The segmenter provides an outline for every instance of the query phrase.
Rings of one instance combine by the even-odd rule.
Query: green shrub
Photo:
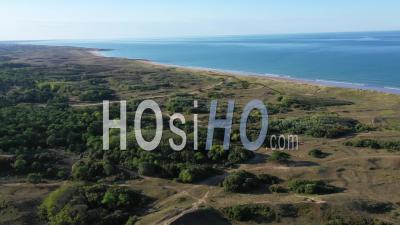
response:
[[[254,157],[254,152],[247,150],[246,150],[242,148],[232,148],[230,151],[229,149],[228,160],[231,163],[240,163],[245,162],[250,159]]]
[[[194,99],[193,96],[189,95],[178,95],[169,99],[167,103],[167,110],[171,112],[185,112],[188,110],[193,108],[193,103]]]
[[[268,185],[271,185],[280,183],[282,180],[278,177],[268,174],[261,174],[256,177],[261,181],[259,182],[261,182]]]
[[[360,147],[364,148],[381,149],[386,149],[390,151],[399,151],[400,149],[400,141],[388,141],[380,140],[380,141],[372,139],[354,139],[356,140],[352,140],[345,143],[346,146]]]
[[[82,163],[76,163],[78,164],[74,164],[72,168],[72,175],[75,179],[82,180],[89,180],[91,178],[89,174],[89,167],[86,165]]]
[[[344,219],[345,218],[339,217],[335,217],[337,218],[333,218],[327,221],[324,225],[393,225],[393,224],[376,219],[361,217],[355,217],[357,218],[352,217]]]
[[[161,174],[161,167],[153,163],[143,162],[138,165],[138,171],[139,175],[146,176],[155,177],[159,177]]]
[[[328,156],[329,154],[330,153],[326,153],[318,149],[313,149],[311,150],[310,150],[308,154],[313,157],[318,158],[324,158]]]
[[[106,191],[101,202],[102,204],[106,206],[110,209],[118,209],[123,208],[130,209],[138,206],[142,204],[143,199],[141,195],[137,192],[129,189],[128,188],[116,187],[111,187]]]
[[[74,185],[72,186],[65,186],[58,189],[50,194],[39,207],[39,213],[42,219],[47,221],[51,225],[90,225],[94,224],[109,225],[125,225],[134,222],[135,214],[143,206],[146,201],[146,197],[134,190],[124,187],[100,185],[82,186],[84,185]]]
[[[339,191],[339,189],[333,186],[327,184],[323,181],[319,180],[310,181],[312,180],[293,180],[289,182],[288,186],[289,190],[290,190],[297,193],[308,194],[327,194],[334,193]]]
[[[228,192],[237,192],[241,193],[244,192],[248,192],[260,186],[260,180],[253,174],[242,170],[240,171],[234,172],[230,174],[224,179],[223,184],[224,190]]]
[[[290,111],[291,110],[290,107],[287,106],[282,104],[274,104],[270,103],[269,105],[268,103],[268,112],[270,115],[274,115],[280,113],[286,113]]]
[[[281,163],[287,163],[290,159],[291,158],[290,154],[280,151],[273,151],[269,158],[268,159],[269,161]]]
[[[337,116],[327,115],[316,115],[312,116],[297,118],[292,118],[280,120],[270,120],[269,129],[272,133],[280,133],[303,134],[308,135],[314,137],[323,138],[321,137],[330,138],[336,138],[356,132],[356,127],[359,123],[355,120],[350,118],[342,118]]]
[[[390,211],[393,209],[393,204],[389,202],[382,202],[371,200],[362,200],[359,202],[358,203],[361,209],[369,213],[376,213],[376,214],[389,212]]]
[[[93,208],[97,208],[103,206],[102,202],[105,194],[107,190],[107,186],[99,184],[95,184],[97,185],[85,186],[80,188],[80,190],[82,194],[85,198],[89,207]]]
[[[381,147],[381,146],[377,140],[369,139],[361,139],[363,140],[359,140],[349,141],[344,144],[348,146],[361,147],[367,147],[375,149],[380,149]]]
[[[331,98],[324,98],[312,96],[302,96],[296,95],[298,96],[292,95],[294,96],[283,96],[279,99],[281,104],[287,107],[291,107],[298,108],[305,110],[311,110],[319,107],[336,106],[349,105],[353,104],[352,102],[348,101]]]
[[[219,162],[226,159],[228,155],[229,151],[224,150],[222,145],[213,145],[211,149],[209,150],[207,154],[209,159],[215,162]]]
[[[62,179],[67,179],[69,176],[69,171],[65,170],[59,170],[57,173],[57,178]]]
[[[283,217],[297,217],[298,215],[298,209],[295,205],[291,204],[281,204],[279,205],[278,206],[278,214]]]
[[[42,175],[39,173],[30,173],[29,175],[28,173],[27,180],[30,183],[37,184],[35,183],[40,183],[42,180]]]
[[[79,99],[82,101],[101,101],[105,99],[110,99],[108,100],[115,99],[115,95],[114,91],[107,89],[100,89],[98,90],[89,90],[85,91],[79,95]]]
[[[53,225],[88,225],[90,224],[88,220],[87,213],[87,209],[88,209],[86,205],[74,205],[66,204],[68,205],[64,206],[62,210],[58,213],[50,220],[50,224]]]
[[[72,166],[72,177],[77,180],[86,181],[97,181],[101,179],[118,173],[118,170],[114,167],[108,162],[106,161],[94,160],[90,159],[92,160],[83,161],[79,161]]]
[[[39,213],[40,217],[45,219],[52,220],[53,217],[62,210],[62,209],[71,199],[74,193],[76,192],[77,188],[75,185],[67,185],[61,187],[54,191],[47,197],[45,199],[41,205],[39,207]]]
[[[276,218],[275,211],[271,208],[268,206],[260,204],[249,204],[245,205],[237,205],[225,208],[222,210],[225,215],[229,218],[233,220],[242,221],[255,221],[260,223],[263,222],[271,222],[275,220]]]
[[[179,175],[179,180],[184,183],[191,183],[196,182],[216,174],[220,172],[219,171],[209,166],[203,166],[197,165],[199,166],[189,166],[181,171]]]
[[[285,193],[288,191],[282,186],[277,184],[273,184],[268,187],[268,188],[270,192],[275,193]]]
[[[124,224],[127,225],[134,225],[138,220],[139,219],[135,216],[130,216],[126,223]]]
[[[14,162],[13,167],[15,170],[15,171],[20,173],[26,170],[27,164],[26,160],[22,159],[18,159]]]

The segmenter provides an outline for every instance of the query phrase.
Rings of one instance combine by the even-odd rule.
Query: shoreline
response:
[[[267,79],[271,79],[280,81],[293,82],[301,84],[306,84],[327,87],[334,87],[348,89],[369,91],[373,91],[381,93],[388,94],[400,95],[400,88],[384,87],[378,87],[370,86],[363,84],[352,83],[350,82],[332,81],[320,79],[315,80],[311,80],[298,78],[294,78],[290,76],[286,75],[282,75],[265,73],[265,74],[250,72],[230,70],[219,69],[203,67],[187,66],[171,64],[164,63],[153,61],[146,59],[135,59],[123,57],[108,56],[102,52],[106,50],[99,49],[95,50],[92,49],[87,52],[97,57],[121,58],[124,59],[133,60],[144,63],[158,66],[169,67],[175,67],[185,69],[200,71],[204,71],[213,72],[229,75],[241,76],[263,78]]]

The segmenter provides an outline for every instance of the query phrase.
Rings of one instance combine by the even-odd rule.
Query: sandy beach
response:
[[[396,88],[384,87],[385,88],[379,87],[369,86],[362,84],[355,83],[334,81],[324,80],[310,80],[295,78],[291,76],[287,75],[267,74],[263,74],[250,72],[227,70],[218,69],[210,68],[198,67],[177,65],[173,64],[167,64],[149,60],[147,59],[141,59],[129,59],[152,65],[166,67],[174,67],[187,69],[197,71],[206,71],[216,73],[223,75],[236,76],[242,76],[262,78],[269,79],[282,82],[296,82],[294,83],[313,85],[329,87],[335,87],[352,89],[361,90],[373,91],[390,94],[400,95],[400,89]],[[109,57],[103,51],[112,51],[110,50],[97,49],[99,50],[93,50],[87,51],[95,56],[100,57]]]

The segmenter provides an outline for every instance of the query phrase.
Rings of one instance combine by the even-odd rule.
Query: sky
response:
[[[0,0],[0,40],[38,40],[61,39],[104,39],[127,38],[150,38],[227,35],[270,34],[303,33],[338,32],[388,30],[400,30],[400,0],[394,0],[230,0],[203,0],[199,1],[175,0],[74,0]]]

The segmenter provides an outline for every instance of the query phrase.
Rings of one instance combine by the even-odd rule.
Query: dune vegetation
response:
[[[400,172],[400,96],[370,91],[320,86],[275,78],[241,76],[220,72],[155,65],[145,61],[102,57],[90,53],[92,49],[0,44],[0,224],[14,225],[21,224],[79,225],[186,224],[191,221],[207,220],[207,224],[341,224],[371,225],[400,223]],[[135,140],[133,113],[140,102],[147,99],[155,100],[162,110],[164,127],[161,144],[153,151],[142,151]],[[241,109],[253,98],[264,102],[269,112],[269,126],[267,139],[261,148],[254,152],[245,150],[240,142],[239,127]],[[223,149],[224,130],[215,130],[212,150],[205,151],[210,102],[218,99],[218,116],[224,117],[228,99],[235,99],[235,111],[230,139],[231,143],[229,152]],[[119,129],[110,129],[110,150],[102,150],[102,99],[111,101],[110,118],[119,118],[119,100],[126,100],[128,105],[127,138],[127,150],[120,150]],[[181,152],[170,149],[169,138],[180,144],[181,138],[168,129],[169,117],[176,112],[184,113],[187,123],[175,125],[187,133],[187,144]],[[271,151],[271,135],[299,135],[298,149]],[[155,115],[145,111],[141,122],[144,137],[154,137]],[[253,113],[247,122],[247,136],[252,140],[258,137],[260,126],[259,114]],[[199,114],[199,135],[198,150],[193,149],[193,113]],[[197,100],[200,107],[193,109],[193,100]]]

